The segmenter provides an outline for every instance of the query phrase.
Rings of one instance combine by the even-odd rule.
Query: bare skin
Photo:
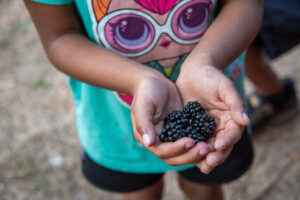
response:
[[[206,199],[213,200],[221,200],[225,199],[223,197],[222,190],[220,186],[212,186],[200,185],[196,183],[189,181],[179,176],[178,178],[179,184],[181,188],[187,196],[189,200],[197,200],[201,199],[206,200]]]
[[[221,200],[225,199],[223,197],[222,190],[220,186],[207,186],[198,184],[187,180],[179,176],[178,177],[179,185],[180,187],[188,198],[190,200],[197,200],[201,199],[206,200]],[[122,196],[124,200],[157,200],[161,199],[162,195],[163,183],[162,179],[156,183],[144,189],[135,192],[125,193]]]
[[[246,48],[254,37],[259,27],[259,21],[261,17],[261,0],[252,1],[246,0],[225,0],[222,11],[192,52],[184,64],[176,86],[158,72],[130,59],[123,57],[88,40],[82,33],[79,21],[76,16],[73,6],[52,6],[35,3],[29,0],[24,0],[34,22],[47,55],[56,68],[68,75],[86,83],[99,87],[126,93],[135,97],[131,107],[132,122],[135,138],[150,151],[170,165],[174,166],[188,164],[196,164],[203,173],[208,173],[215,167],[225,161],[235,144],[240,138],[242,131],[241,127],[246,125],[250,122],[245,113],[242,101],[230,80],[221,73],[216,68],[222,69],[230,63]],[[193,100],[198,100],[209,108],[219,119],[221,123],[216,138],[209,144],[201,142],[194,146],[192,139],[188,138],[183,138],[171,144],[162,144],[156,141],[156,136],[161,130],[164,117],[171,111],[182,107],[183,103]],[[203,194],[207,192],[207,199],[216,199],[220,197],[221,190],[215,187],[203,186],[199,184],[194,185],[190,183],[182,181],[181,186],[185,188],[191,187],[195,189],[186,190],[187,196],[200,195],[197,190],[203,190]],[[152,194],[150,198],[159,199],[163,185],[158,183],[150,187],[124,196],[125,199],[142,199],[146,196]],[[205,80],[204,84],[210,87],[210,91],[198,81]],[[198,199],[204,196],[192,197]],[[200,154],[203,149],[205,154]],[[145,95],[145,87],[148,91]]]
[[[141,190],[133,192],[125,193],[122,195],[124,200],[157,200],[161,199],[162,195],[163,187],[163,181],[161,178],[157,183]]]
[[[282,82],[272,69],[270,64],[264,53],[264,52],[258,44],[254,43],[252,43],[249,47],[246,55],[245,64],[246,74],[249,79],[250,79],[254,86],[256,91],[261,95],[264,96],[271,96],[278,93],[282,90],[283,85]]]

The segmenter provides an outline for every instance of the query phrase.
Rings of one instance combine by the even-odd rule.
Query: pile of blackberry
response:
[[[216,125],[215,120],[211,117],[205,114],[205,111],[201,105],[201,104],[196,101],[188,102],[183,111],[174,111],[168,115],[165,121],[164,127],[159,137],[162,142],[173,142],[181,138],[185,137],[189,137],[193,139],[196,144],[201,141],[205,141],[213,134]]]

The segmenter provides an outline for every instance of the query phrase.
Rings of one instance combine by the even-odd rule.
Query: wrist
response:
[[[192,53],[194,54],[190,54],[184,62],[181,68],[180,75],[182,77],[188,77],[193,74],[204,73],[208,72],[206,71],[216,70],[214,69],[219,70],[215,63],[212,55],[207,53],[202,53],[198,54]]]
[[[223,77],[223,72],[212,65],[207,64],[203,65],[191,65],[181,69],[180,74],[176,83],[177,86],[181,92],[184,92],[185,90],[190,91],[197,91],[197,88],[199,88],[199,84],[207,83],[213,80],[216,82],[219,80],[221,74]],[[208,84],[207,87],[209,87]]]
[[[213,67],[218,68],[215,63],[212,55],[205,53],[200,53],[202,54],[196,53],[191,53],[187,58],[185,61],[182,66],[182,70],[190,69],[193,68],[197,68],[205,66],[215,66]]]
[[[135,96],[135,95],[139,89],[140,86],[144,83],[151,81],[160,81],[164,79],[164,77],[159,71],[143,66],[145,69],[134,79],[133,87],[131,88],[130,95]]]

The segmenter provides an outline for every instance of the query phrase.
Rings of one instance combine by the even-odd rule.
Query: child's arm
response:
[[[144,67],[143,65],[130,59],[125,58],[94,43],[87,39],[82,33],[82,27],[72,5],[55,6],[38,3],[33,2],[29,0],[24,0],[37,29],[43,46],[48,57],[57,69],[74,78],[83,82],[99,87],[122,92],[133,95],[135,89],[139,82],[146,77],[156,77],[160,74],[149,68]]]
[[[208,29],[197,46],[192,52],[187,60],[187,64],[190,60],[191,62],[200,61],[202,65],[209,64],[220,69],[224,69],[227,66],[243,51],[247,48],[256,35],[259,29],[262,16],[263,0],[220,0],[222,7],[220,12],[215,20]]]
[[[222,9],[218,16],[201,39],[199,43],[186,60],[182,67],[177,83],[180,92],[184,103],[193,100],[197,100],[202,103],[217,120],[217,133],[215,138],[210,141],[216,150],[207,155],[206,159],[201,161],[198,165],[202,172],[209,172],[217,165],[225,161],[232,149],[235,143],[241,138],[242,126],[249,124],[249,119],[245,113],[243,103],[232,82],[219,71],[233,61],[250,43],[259,29],[262,12],[262,0],[224,0]]]
[[[108,89],[127,93],[135,97],[131,106],[132,121],[136,139],[145,146],[152,152],[160,158],[164,159],[168,163],[174,165],[193,163],[202,159],[198,152],[202,146],[198,145],[192,149],[194,153],[190,154],[185,154],[195,144],[191,138],[184,138],[174,143],[156,145],[155,140],[156,133],[159,133],[162,129],[163,120],[170,111],[181,108],[182,104],[177,88],[174,84],[157,71],[132,60],[121,56],[90,41],[82,34],[81,27],[72,5],[57,6],[35,3],[29,0],[25,0],[26,5],[36,26],[44,48],[50,60],[59,70],[72,77],[95,86]],[[186,158],[185,162],[181,162],[182,158]],[[167,159],[173,158],[170,162]]]

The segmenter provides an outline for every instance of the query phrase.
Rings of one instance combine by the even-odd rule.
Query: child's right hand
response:
[[[210,148],[205,142],[201,142],[195,145],[193,139],[185,137],[175,142],[169,143],[162,143],[158,138],[163,128],[164,120],[169,113],[175,110],[182,109],[182,102],[175,84],[159,74],[157,76],[144,78],[137,86],[134,92],[134,98],[131,107],[131,117],[135,138],[150,151],[165,162],[172,166],[197,163],[202,160],[204,155],[200,155],[199,153],[203,148],[202,152],[209,152]]]
[[[250,122],[245,112],[243,102],[233,83],[219,70],[213,66],[208,64],[206,65],[202,65],[203,60],[197,59],[199,60],[190,60],[182,66],[181,71],[176,83],[184,103],[195,100],[202,104],[207,113],[216,120],[215,134],[211,136],[207,143],[214,147],[214,150],[208,153],[205,159],[204,159],[199,163],[197,165],[204,174],[209,172],[218,165],[222,164],[227,158],[231,152],[234,146],[240,139],[242,135],[243,126],[247,126]]]

